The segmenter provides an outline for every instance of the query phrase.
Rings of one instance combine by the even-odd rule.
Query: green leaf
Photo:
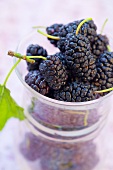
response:
[[[6,123],[10,118],[14,117],[20,119],[18,120],[23,120],[25,119],[24,114],[24,109],[17,104],[11,96],[10,94],[10,90],[5,87],[4,85],[0,85],[0,129],[1,131],[4,127]]]

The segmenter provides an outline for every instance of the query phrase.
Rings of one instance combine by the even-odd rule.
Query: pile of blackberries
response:
[[[94,91],[102,90],[113,87],[113,52],[109,52],[107,46],[109,45],[109,41],[106,35],[98,34],[97,32],[97,28],[93,20],[88,21],[83,24],[77,35],[76,32],[77,28],[83,19],[76,21],[66,24],[68,25],[60,24],[54,24],[46,28],[47,33],[50,35],[59,37],[59,40],[53,40],[49,38],[48,39],[55,47],[59,49],[58,53],[52,55],[48,55],[47,51],[42,47],[36,44],[30,44],[27,49],[26,55],[30,56],[42,56],[46,57],[46,60],[34,58],[35,64],[27,63],[27,68],[29,72],[25,77],[26,83],[39,93],[46,96],[57,100],[69,102],[81,102],[88,101],[96,99],[105,94],[98,95]]]

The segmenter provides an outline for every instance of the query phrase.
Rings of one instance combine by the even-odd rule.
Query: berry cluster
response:
[[[59,49],[59,53],[48,55],[46,50],[42,47],[36,44],[34,45],[32,44],[27,47],[26,55],[30,56],[45,56],[47,60],[39,59],[35,59],[35,64],[27,63],[29,73],[25,76],[25,80],[28,85],[41,94],[57,100],[65,101],[70,102],[79,102],[88,101],[96,99],[101,96],[105,94],[98,95],[94,92],[96,91],[105,89],[109,88],[113,86],[113,53],[108,51],[107,45],[109,45],[109,41],[106,35],[98,34],[97,31],[97,27],[93,20],[85,21],[81,26],[79,25],[85,20],[81,19],[83,20],[79,20],[66,24],[68,25],[60,24],[54,24],[46,28],[47,33],[52,36],[56,36],[60,38],[58,40],[47,38],[55,47]],[[76,29],[80,26],[79,31],[78,30],[78,34]]]

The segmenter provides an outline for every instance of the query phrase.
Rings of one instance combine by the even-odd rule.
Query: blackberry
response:
[[[98,95],[93,92],[97,90],[97,88],[96,87],[90,84],[86,83],[84,84],[80,82],[71,82],[73,83],[69,83],[60,89],[61,90],[54,91],[53,98],[57,100],[69,102],[83,102],[93,100],[99,97],[98,96]]]
[[[97,34],[96,32],[97,28],[96,25],[95,25],[93,20],[86,22],[81,26],[81,27],[79,31],[79,33],[80,33],[85,36],[90,40],[88,41],[92,41],[93,40],[93,36]],[[62,37],[66,37],[67,34],[70,33],[76,34],[76,30],[78,26],[83,20],[82,18],[82,20],[78,20],[70,23],[66,25],[63,25],[60,29],[59,36]]]
[[[67,35],[67,34],[72,33],[74,35],[76,35],[76,30],[78,26],[83,20],[84,19],[76,21],[70,23],[66,25],[64,25],[60,28],[59,37],[62,38],[62,39],[57,42],[57,45],[60,50],[60,51],[64,52],[65,50],[64,45],[65,47],[65,39]],[[94,40],[94,35],[95,37],[97,33],[96,32],[97,28],[96,25],[95,25],[93,20],[89,21],[83,24],[80,29],[79,32],[81,34],[88,38],[90,42],[93,42]]]
[[[48,84],[51,88],[56,90],[61,88],[62,85],[65,85],[67,78],[68,78],[66,69],[64,65],[62,63],[57,55],[56,54],[54,55],[47,56],[47,60],[43,61],[41,62],[43,63],[40,63],[39,69],[41,73],[45,79],[48,83]]]
[[[29,56],[42,56],[46,57],[47,55],[47,51],[42,47],[37,44],[33,45],[35,44],[32,44],[27,47],[26,55]],[[43,60],[38,58],[37,58],[33,59],[35,60],[35,63],[31,64],[32,63],[27,62],[28,68],[27,66],[28,71],[34,70],[38,70],[40,62]]]
[[[101,54],[105,51],[107,50],[107,46],[109,43],[109,41],[106,35],[103,35],[99,34],[95,36],[94,35],[94,40],[91,44],[91,50],[94,55],[98,57],[101,55],[99,54]]]
[[[47,83],[38,70],[33,70],[29,72],[25,77],[25,82],[32,88],[36,91],[43,95],[46,95],[49,91],[49,85],[48,87]]]
[[[65,54],[67,66],[69,70],[72,70],[72,73],[74,77],[81,79],[81,81],[88,81],[93,80],[96,74],[96,63],[95,65],[96,60],[94,56],[91,53],[90,49],[90,45],[89,40],[85,37],[83,35],[79,34],[75,36],[72,34],[68,34],[66,38],[65,45]]]
[[[57,47],[59,48],[61,52],[65,52],[65,42],[67,34],[72,33],[74,36],[76,34],[76,30],[79,24],[82,20],[78,21],[75,21],[70,23],[66,25],[63,25],[60,29],[59,35],[60,39],[57,43]]]
[[[97,73],[94,79],[94,84],[102,90],[113,87],[113,52],[109,52],[107,51],[102,54],[100,56],[97,60]]]
[[[54,24],[46,28],[46,29],[47,34],[54,36],[59,36],[59,32],[60,28],[64,25],[62,24]],[[50,40],[51,44],[53,44],[56,48],[57,46],[57,41],[59,40],[55,40],[48,38]]]

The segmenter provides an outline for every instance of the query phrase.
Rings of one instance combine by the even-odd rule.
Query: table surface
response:
[[[113,1],[111,0],[108,1],[104,0],[83,0],[85,1],[79,0],[80,1],[74,0],[69,0],[71,1],[66,0],[62,1],[58,0],[53,0],[49,1],[47,0],[43,1],[37,0],[21,0],[17,1],[11,0],[0,0],[0,12],[1,10],[0,19],[0,61],[1,59],[0,66],[0,84],[2,83],[6,75],[11,67],[13,63],[11,58],[7,54],[8,50],[15,50],[17,45],[22,37],[28,33],[34,25],[42,25],[46,26],[55,23],[67,23],[79,19],[90,17],[92,17],[99,28],[100,28],[107,17],[109,19],[107,24],[105,28],[105,32],[111,33],[113,29],[113,21],[112,23],[113,15],[112,9],[113,5]],[[14,130],[18,130],[18,120],[12,118],[7,124],[3,131],[0,134],[0,170],[12,170],[15,166],[15,170],[19,170],[14,154],[13,145],[14,140],[13,136],[14,134]],[[105,170],[113,170],[113,144],[112,146],[113,140],[113,122],[112,109],[109,115],[108,121],[103,133],[101,133],[102,137],[106,134],[106,139],[103,145],[105,146],[107,155],[109,159],[106,161],[106,165]],[[23,90],[22,86],[16,75],[14,71],[7,84],[7,86],[11,91],[13,98],[21,105],[22,94],[21,96]]]

